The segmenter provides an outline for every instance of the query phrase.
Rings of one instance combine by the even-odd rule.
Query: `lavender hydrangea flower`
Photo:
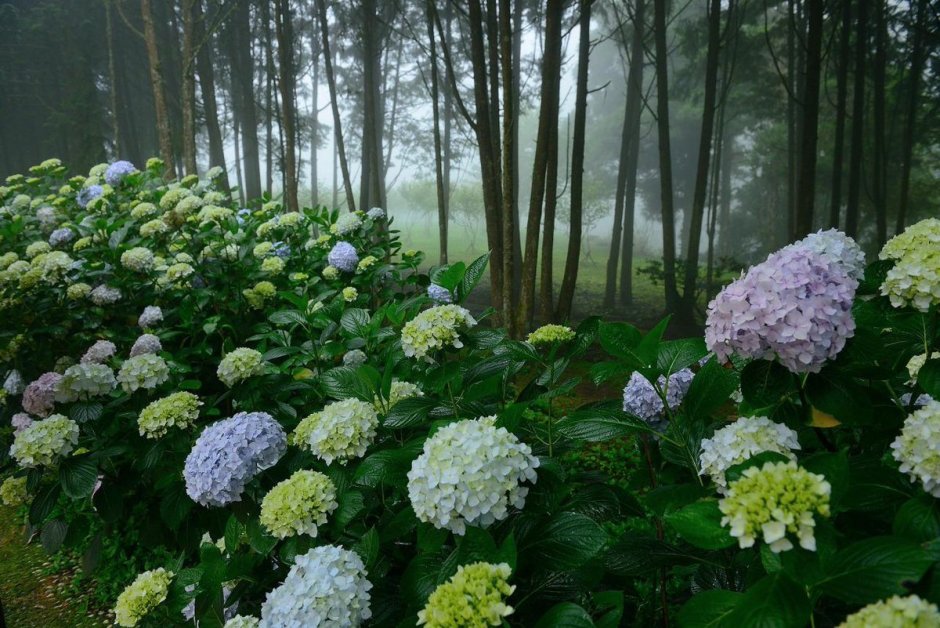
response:
[[[62,378],[61,374],[53,372],[47,372],[29,384],[24,391],[22,402],[23,409],[30,414],[43,418],[50,415],[55,405],[55,392]]]
[[[830,257],[803,246],[789,246],[769,256],[766,261],[753,267],[740,278],[724,288],[709,305],[705,336],[707,346],[723,362],[732,354],[757,359],[777,359],[793,373],[818,372],[826,361],[835,357],[843,348],[847,339],[854,335],[855,325],[851,311],[858,281],[850,276],[842,264],[833,261]]]
[[[99,185],[93,185],[82,189],[78,194],[76,199],[79,206],[84,209],[93,200],[102,196],[104,189]]]
[[[290,247],[284,241],[278,241],[274,243],[274,255],[279,258],[283,259],[287,259],[290,255],[291,251]]]
[[[11,418],[11,424],[15,431],[16,434],[27,428],[33,424],[33,419],[27,414],[23,412],[14,414]]]
[[[344,272],[355,272],[359,259],[355,247],[351,244],[344,241],[340,241],[335,244],[328,255],[328,263],[332,266]]]
[[[236,220],[239,226],[243,226],[247,218],[250,217],[252,212],[249,208],[240,208],[236,213]]]
[[[49,236],[48,243],[53,247],[57,247],[69,243],[74,237],[74,233],[70,228],[65,227],[54,230]]]
[[[161,308],[158,306],[146,306],[138,319],[138,326],[142,328],[142,329],[151,328],[163,320],[163,316]]]
[[[453,296],[448,289],[432,282],[427,289],[427,296],[433,301],[438,304],[449,304],[453,302]]]
[[[186,460],[183,471],[187,494],[195,501],[206,506],[223,506],[239,500],[246,484],[262,471],[275,465],[287,449],[287,437],[281,425],[268,414],[261,412],[242,412],[207,427],[198,438]]]
[[[638,372],[634,372],[623,391],[623,408],[625,412],[629,412],[658,428],[662,426],[666,406],[659,394],[647,378]],[[675,410],[679,405],[690,387],[694,374],[690,369],[685,368],[670,375],[668,379],[661,375],[657,381],[658,386],[665,392],[669,410]]]
[[[81,363],[94,363],[99,364],[105,362],[116,353],[116,347],[114,343],[106,340],[98,340],[87,350],[80,360]]]
[[[143,334],[137,338],[130,351],[130,357],[133,357],[144,354],[155,354],[162,350],[161,340],[155,335],[151,334]]]
[[[385,219],[386,213],[382,208],[378,207],[373,207],[366,214],[368,218],[374,221]]]
[[[114,186],[118,185],[125,176],[132,173],[137,172],[137,168],[130,162],[125,160],[119,160],[109,165],[105,173],[105,181],[110,185]]]

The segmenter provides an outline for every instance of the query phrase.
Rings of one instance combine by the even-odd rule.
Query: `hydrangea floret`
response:
[[[244,347],[240,347],[228,353],[221,361],[217,369],[217,374],[220,380],[229,387],[261,373],[264,368],[264,361],[261,353],[256,350]]]
[[[75,422],[60,414],[54,414],[45,419],[33,422],[30,426],[17,433],[10,449],[10,455],[15,458],[21,467],[28,468],[54,465],[58,459],[71,453],[78,441],[79,429]]]
[[[833,228],[828,230],[821,230],[793,243],[788,247],[804,247],[824,256],[841,265],[849,276],[857,280],[861,279],[864,273],[865,265],[865,254],[855,240],[838,229]]]
[[[463,347],[459,334],[459,330],[475,326],[477,322],[468,310],[458,305],[449,304],[433,307],[420,313],[413,319],[404,325],[401,336],[402,348],[406,356],[420,359],[424,358],[430,359],[429,353],[446,347],[459,348]]]
[[[924,353],[915,356],[910,359],[907,364],[906,367],[910,377],[909,383],[914,384],[917,380],[920,370],[928,360],[928,355]],[[940,352],[932,352],[929,357],[930,360],[940,358]]]
[[[560,344],[575,339],[575,333],[571,328],[563,325],[552,324],[548,324],[540,327],[529,334],[527,338],[528,343],[536,346],[541,345],[547,345]]]
[[[117,380],[125,392],[132,393],[140,389],[151,390],[166,382],[169,377],[169,368],[166,362],[161,356],[150,353],[143,353],[129,358],[123,363],[117,376]]]
[[[336,500],[336,489],[332,481],[324,474],[309,470],[299,470],[286,479],[275,485],[265,496],[261,504],[260,523],[275,537],[281,539],[291,536],[302,535],[317,536],[317,527],[325,524],[328,516],[339,506]]]
[[[292,441],[298,446],[309,451],[328,464],[334,461],[344,464],[352,459],[362,457],[375,437],[378,424],[378,417],[375,409],[371,404],[355,398],[348,398],[328,405],[321,410],[302,419],[293,432]]]
[[[900,464],[900,471],[910,476],[913,481],[921,481],[925,491],[935,497],[940,498],[940,401],[929,399],[925,405],[912,413],[904,421],[901,432],[891,444],[894,459]]]
[[[105,181],[112,186],[117,186],[123,179],[127,175],[137,172],[137,168],[130,162],[125,160],[119,160],[110,164],[107,168],[104,174]]]
[[[134,581],[124,589],[117,599],[114,610],[116,623],[123,627],[132,627],[136,625],[167,598],[174,574],[163,568],[159,568],[154,570],[146,571],[138,575]]]
[[[374,399],[374,405],[377,411],[382,412],[387,412],[401,400],[414,397],[423,397],[424,393],[418,385],[405,381],[394,379],[391,383],[387,401],[377,394]]]
[[[89,297],[93,303],[99,306],[104,306],[113,304],[120,300],[122,296],[121,292],[117,289],[103,284],[96,287],[90,292]]]
[[[911,250],[898,260],[887,273],[881,288],[881,294],[887,296],[894,307],[911,307],[922,312],[927,312],[931,307],[940,304],[940,247],[936,246],[932,248]]]
[[[163,320],[163,316],[162,309],[158,306],[146,306],[138,319],[138,326],[144,329],[152,328],[154,327]]]
[[[237,615],[230,619],[224,624],[223,628],[259,628],[260,623],[259,619],[251,616]]]
[[[146,273],[153,269],[154,265],[154,255],[152,251],[145,247],[134,247],[124,252],[121,256],[121,264],[126,268],[135,272]]]
[[[113,371],[107,365],[92,363],[80,363],[67,368],[57,386],[55,396],[56,402],[65,403],[88,399],[110,393],[115,387],[116,383]]]
[[[792,462],[767,462],[761,467],[753,466],[744,470],[741,477],[729,484],[725,497],[718,502],[722,515],[721,526],[730,526],[730,535],[738,539],[740,548],[752,547],[758,539],[762,539],[774,553],[791,550],[794,546],[788,534],[795,536],[802,548],[812,551],[816,550],[815,527],[815,515],[829,517],[830,485],[823,476],[809,472]]]
[[[197,396],[189,392],[181,391],[169,395],[151,403],[142,410],[138,418],[139,435],[152,439],[163,437],[172,428],[184,430],[193,425],[198,418],[199,408],[203,405]]]
[[[502,625],[504,617],[511,615],[515,610],[504,601],[514,592],[515,587],[507,583],[512,571],[506,563],[496,564],[479,562],[458,567],[457,572],[445,583],[438,586],[429,597],[426,605],[418,614],[418,625],[430,628],[452,628],[457,626],[471,628],[483,628]]]
[[[27,483],[27,478],[24,476],[20,477],[8,477],[0,485],[0,502],[9,507],[18,507],[26,503],[28,498]]]
[[[449,304],[453,302],[453,296],[449,289],[434,283],[431,283],[427,289],[427,295],[435,304]]]
[[[81,363],[92,364],[98,364],[103,363],[115,355],[117,348],[113,342],[105,340],[98,340],[87,350],[80,360]]]
[[[915,595],[911,595],[906,597],[896,596],[870,604],[848,617],[840,624],[838,628],[934,628],[940,625],[940,611],[936,605]]]
[[[742,417],[716,431],[713,436],[702,440],[700,458],[700,475],[709,475],[722,492],[728,486],[724,474],[730,467],[743,462],[755,455],[764,452],[776,452],[793,460],[797,458],[792,452],[800,449],[796,432],[783,424],[774,422],[762,415],[752,417]]]
[[[55,402],[56,391],[62,378],[61,374],[54,372],[47,372],[29,384],[23,392],[22,405],[24,410],[29,413],[41,417],[46,417],[52,412]]]
[[[331,225],[330,230],[331,234],[343,236],[350,233],[358,229],[362,224],[362,218],[356,213],[348,212],[340,215],[337,219],[335,223]]]
[[[130,351],[129,355],[133,357],[144,354],[155,354],[162,350],[162,345],[160,339],[155,335],[146,333],[139,336],[135,341]]]
[[[660,394],[647,378],[638,372],[634,372],[623,391],[623,409],[649,423],[654,424],[661,422],[664,418],[666,407]],[[691,385],[694,375],[691,369],[686,368],[673,373],[667,378],[661,375],[657,380],[657,384],[665,396],[670,411],[674,410],[680,405]]]
[[[348,242],[341,241],[336,243],[330,251],[327,258],[329,264],[341,271],[351,273],[356,271],[359,260],[358,254],[354,246]]]
[[[529,489],[523,483],[534,483],[539,462],[528,446],[504,428],[495,426],[495,415],[476,419],[458,421],[443,427],[426,440],[422,452],[412,465],[408,475],[408,493],[413,508],[419,520],[427,522],[440,529],[448,529],[463,536],[467,525],[485,527],[508,516],[510,507],[522,509]]]

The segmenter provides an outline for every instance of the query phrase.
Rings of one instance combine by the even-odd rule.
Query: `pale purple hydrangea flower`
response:
[[[138,326],[144,329],[151,328],[163,321],[163,316],[161,308],[158,306],[146,306],[138,319]]]
[[[386,213],[382,208],[378,207],[373,207],[366,214],[368,218],[374,221],[385,219]]]
[[[652,384],[640,372],[634,372],[623,391],[623,409],[656,427],[660,425],[664,418],[665,406],[662,399]],[[690,369],[685,368],[670,375],[668,379],[660,375],[657,381],[659,386],[665,393],[669,409],[674,410],[678,407],[690,387],[694,374]]]
[[[98,340],[87,350],[80,360],[81,363],[103,363],[116,354],[116,347],[114,343],[106,340]]]
[[[115,303],[121,299],[122,295],[118,289],[102,284],[94,288],[90,293],[89,297],[95,305],[103,306]]]
[[[70,229],[66,227],[55,229],[50,235],[48,241],[52,247],[57,247],[69,243],[74,237],[74,232]]]
[[[722,361],[727,361],[731,354],[757,359],[777,359],[793,373],[818,372],[826,361],[835,357],[854,334],[855,326],[851,311],[858,281],[848,275],[844,267],[827,256],[803,247],[790,246],[770,255],[766,261],[753,267],[740,278],[724,288],[709,305],[705,336],[707,346]]]
[[[33,420],[27,413],[22,412],[14,414],[11,418],[11,424],[15,431],[15,433],[18,433],[30,426],[33,422]]]
[[[274,255],[282,259],[285,259],[289,257],[291,252],[289,245],[288,245],[282,241],[274,242]]]
[[[125,176],[132,173],[137,172],[137,168],[130,162],[125,160],[119,160],[109,165],[105,173],[105,179],[108,184],[114,186],[118,185]]]
[[[859,279],[864,275],[865,261],[865,255],[861,248],[856,241],[841,231],[833,228],[825,231],[821,230],[811,234],[787,247],[804,247],[817,253],[827,256],[834,262],[843,266],[849,276],[855,279]]]
[[[287,436],[280,424],[268,414],[261,412],[241,413],[215,423],[204,429],[186,459],[183,471],[187,494],[195,501],[205,506],[223,506],[240,500],[244,488],[258,473],[275,465],[287,449]]]
[[[23,393],[26,387],[26,384],[21,374],[18,370],[14,369],[9,371],[3,383],[3,390],[10,395],[19,395]]]
[[[156,335],[150,334],[143,334],[137,338],[130,351],[130,357],[134,357],[143,354],[155,354],[162,350],[162,346],[160,340]]]
[[[431,283],[427,289],[427,296],[433,301],[438,304],[449,304],[453,302],[453,296],[449,290],[437,284]]]
[[[236,220],[239,226],[243,226],[247,218],[251,216],[252,212],[250,208],[240,208],[236,213]]]
[[[79,206],[84,209],[89,203],[103,194],[103,188],[99,185],[93,185],[82,189],[78,194],[76,199]]]
[[[59,373],[47,372],[29,384],[23,392],[22,408],[29,414],[44,418],[50,415],[55,405],[55,392],[62,378]]]
[[[341,241],[336,243],[328,255],[328,263],[338,269],[345,272],[355,272],[359,261],[358,255],[354,246],[347,242]]]

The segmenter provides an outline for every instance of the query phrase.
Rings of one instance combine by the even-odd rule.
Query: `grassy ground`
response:
[[[27,545],[23,528],[19,523],[14,510],[6,507],[0,507],[0,594],[7,626],[11,628],[88,628],[108,625],[101,611],[96,615],[89,612],[84,601],[66,593],[71,588],[72,570],[55,572],[49,558],[36,541]]]

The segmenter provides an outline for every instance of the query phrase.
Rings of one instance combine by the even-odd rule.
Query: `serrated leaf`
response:
[[[43,525],[40,537],[41,544],[47,553],[52,554],[58,551],[65,539],[68,529],[68,525],[63,521],[58,519],[54,519]]]
[[[559,434],[569,439],[590,442],[599,442],[639,433],[651,433],[655,431],[643,420],[616,407],[612,404],[606,404],[572,412],[556,425]]]
[[[681,607],[677,616],[677,622],[681,628],[717,628],[730,625],[726,622],[744,595],[733,591],[716,589],[703,591],[697,594]]]
[[[775,361],[761,360],[755,360],[745,366],[741,375],[741,385],[742,393],[746,401],[754,407],[759,408],[775,405],[790,391],[795,389],[795,381],[792,374],[784,367]]]
[[[73,404],[69,414],[70,418],[80,424],[96,420],[103,414],[103,408],[102,404],[95,402],[80,402]]]
[[[59,476],[63,491],[67,496],[73,499],[81,499],[91,495],[97,480],[97,465],[95,460],[86,455],[65,458],[60,465]]]
[[[940,359],[936,359],[927,360],[921,368],[918,374],[917,382],[925,392],[935,399],[940,399]]]
[[[735,370],[723,368],[713,357],[696,374],[682,403],[687,414],[697,420],[703,420],[722,405],[737,388],[739,384],[739,379]]]
[[[370,322],[370,318],[369,314],[366,310],[359,308],[351,308],[343,312],[340,321],[340,327],[353,336],[361,336],[367,333]]]
[[[856,542],[837,552],[825,567],[825,577],[816,585],[819,590],[850,604],[865,604],[906,592],[905,583],[919,581],[933,561],[920,545],[910,540],[892,536],[870,538]]]
[[[429,397],[414,397],[404,399],[395,403],[389,411],[383,423],[386,428],[398,429],[417,426],[426,422],[431,411],[438,403],[436,399]]]
[[[732,626],[771,626],[782,628],[801,628],[807,625],[812,609],[805,589],[790,579],[784,574],[779,572],[765,577],[750,587],[737,602],[733,611],[728,618],[728,624]]]
[[[559,569],[573,569],[579,567],[596,556],[607,542],[607,533],[594,521],[585,515],[569,512],[561,512],[554,516],[538,535],[531,549],[539,554],[540,560]]]
[[[303,313],[297,310],[283,310],[272,313],[268,316],[268,320],[275,325],[288,325],[293,324],[306,325],[307,321]]]
[[[476,259],[468,266],[458,286],[457,293],[457,298],[458,302],[463,302],[476,286],[484,274],[489,261],[490,253],[488,252]]]
[[[686,506],[679,510],[666,515],[665,520],[684,540],[697,547],[710,550],[720,549],[733,546],[737,542],[721,524],[722,515],[715,500],[703,500]]]
[[[30,506],[29,513],[29,522],[34,525],[42,524],[51,513],[56,504],[61,491],[60,483],[50,485],[38,493],[33,500]]]

